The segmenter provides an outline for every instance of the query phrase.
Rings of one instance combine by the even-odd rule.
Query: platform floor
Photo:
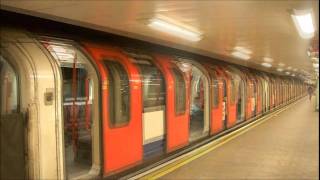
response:
[[[271,118],[265,122],[236,138],[193,161],[160,178],[161,179],[286,179],[319,179],[319,112],[314,111],[315,107],[315,97],[313,97],[311,102],[306,98],[304,98],[276,116]]]

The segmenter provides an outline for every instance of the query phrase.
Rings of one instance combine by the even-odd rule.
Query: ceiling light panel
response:
[[[269,63],[265,62],[261,64],[262,66],[270,68],[271,67],[273,66]]]
[[[304,10],[293,10],[294,14],[292,15],[291,16],[298,31],[300,36],[303,38],[312,38],[314,35],[315,30],[314,28],[313,21],[312,17],[311,10],[307,10],[303,11]]]
[[[234,47],[234,50],[237,51],[238,51],[245,54],[251,54],[252,52],[252,51],[244,47],[238,46]]]
[[[235,51],[231,53],[232,55],[232,56],[245,60],[249,60],[250,58],[250,56],[249,55],[238,51]]]
[[[274,61],[273,59],[268,57],[264,57],[263,60],[265,62],[270,63]]]
[[[277,68],[277,71],[282,72],[284,70],[281,68]]]
[[[202,33],[190,30],[185,27],[181,26],[182,25],[177,25],[171,22],[162,19],[156,18],[152,18],[154,19],[151,19],[149,24],[147,25],[150,27],[156,30],[171,34],[172,35],[194,42],[199,41],[202,39]]]

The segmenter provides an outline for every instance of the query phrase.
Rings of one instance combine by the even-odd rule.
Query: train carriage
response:
[[[28,152],[28,177],[49,179],[109,177],[166,155],[175,153],[205,139],[222,133],[227,130],[248,120],[252,120],[273,109],[305,95],[306,85],[301,81],[295,78],[280,77],[274,74],[259,72],[246,68],[229,64],[225,65],[213,61],[193,59],[172,54],[162,54],[156,51],[146,52],[142,49],[122,46],[103,42],[76,41],[36,35],[10,29],[1,30],[4,40],[1,45],[0,74],[6,74],[5,79],[1,76],[4,85],[0,86],[1,94],[1,117],[17,121],[21,120],[24,113],[28,114],[28,127],[26,152]],[[17,171],[24,168],[16,166]]]

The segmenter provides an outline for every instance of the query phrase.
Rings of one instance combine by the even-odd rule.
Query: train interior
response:
[[[238,84],[238,88],[237,92],[238,92],[237,98],[238,96],[237,105],[237,122],[240,122],[244,120],[245,108],[245,86],[244,81],[240,79],[240,80]]]
[[[200,70],[200,69],[195,66],[192,66],[191,70],[191,74],[190,93],[190,123],[189,128],[190,132],[189,137],[189,141],[193,141],[198,139],[204,136],[206,136],[208,131],[206,131],[208,123],[205,123],[209,120],[205,119],[209,117],[205,116],[207,110],[205,100],[206,102],[207,97],[205,92],[208,91],[208,86],[206,78],[204,74]]]
[[[223,100],[222,98],[222,124],[223,130],[226,129],[227,129],[228,113],[227,106],[228,108],[227,102],[228,104],[227,89],[227,83],[225,79],[223,79],[222,82],[223,95],[222,96]]]
[[[94,100],[93,89],[94,87],[93,68],[86,57],[75,48],[73,46],[61,43],[42,42],[44,45],[59,65],[62,77],[63,113],[64,139],[64,148],[65,164],[68,178],[79,177],[84,174],[88,174],[92,167],[93,161],[92,159],[93,155],[93,137],[92,139],[93,131],[92,125],[94,116],[93,105]]]
[[[18,86],[18,82],[16,73],[11,65],[1,56],[0,57],[0,69],[1,79],[0,79],[2,83],[0,88],[1,92],[0,101],[1,99],[0,107],[1,111],[1,115],[7,115],[15,113],[18,111],[18,92],[17,90]]]
[[[0,145],[1,173],[3,177],[12,177],[15,179],[20,179],[24,177],[25,160],[23,155],[25,147],[24,146],[24,138],[25,140],[24,131],[24,123],[25,118],[23,114],[24,113],[20,113],[19,104],[19,91],[18,76],[15,70],[7,60],[0,53],[0,79],[1,83],[0,88],[0,124],[1,122],[0,130],[1,134]],[[5,143],[9,141],[14,143],[9,144],[11,148],[5,148],[9,145]],[[9,170],[4,171],[5,167],[2,166],[7,166]]]

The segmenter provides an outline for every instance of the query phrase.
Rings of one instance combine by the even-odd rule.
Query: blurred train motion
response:
[[[51,179],[107,177],[175,152],[191,144],[219,134],[241,123],[251,121],[279,107],[294,101],[306,95],[306,84],[298,78],[281,76],[244,67],[220,62],[213,59],[196,59],[157,52],[147,52],[134,46],[124,47],[103,43],[98,43],[88,40],[80,42],[69,39],[59,39],[53,33],[52,37],[44,36],[18,29],[8,28],[1,28],[1,45],[0,64],[1,84],[0,88],[1,128],[2,133],[7,135],[1,137],[2,146],[13,146],[3,151],[1,156],[7,167],[1,167],[2,176],[25,177],[32,179]],[[14,156],[21,151],[23,156]]]

